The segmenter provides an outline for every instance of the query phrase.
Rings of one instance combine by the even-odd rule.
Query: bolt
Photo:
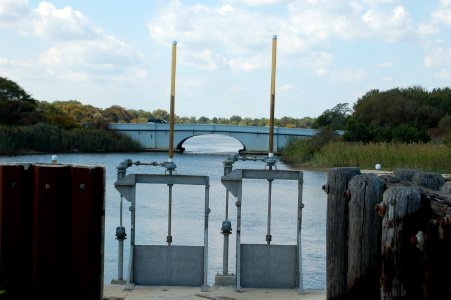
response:
[[[384,203],[382,202],[380,203],[375,205],[375,210],[380,217],[384,217],[385,213],[385,208],[386,210]]]

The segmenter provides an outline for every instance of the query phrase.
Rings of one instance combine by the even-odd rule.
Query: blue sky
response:
[[[396,87],[407,87],[418,85],[428,89],[449,87],[451,82],[451,0],[361,0],[290,0],[144,1],[116,1],[96,0],[62,1],[0,0],[0,75],[15,81],[36,99],[49,101],[62,100],[75,100],[103,108],[114,105],[151,111],[159,108],[169,110],[170,88],[171,42],[177,40],[176,114],[182,116],[229,117],[233,115],[258,118],[269,117],[272,35],[278,35],[275,116],[306,117],[317,117],[325,110],[344,102],[353,103],[371,89],[387,90]]]

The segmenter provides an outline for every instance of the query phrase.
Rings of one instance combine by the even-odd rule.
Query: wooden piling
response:
[[[326,271],[327,283],[327,299],[346,299],[347,286],[348,241],[348,202],[343,195],[347,189],[349,181],[355,176],[360,174],[359,168],[333,168],[328,172],[327,179],[327,184],[323,186],[323,190],[328,194],[327,200],[326,251],[326,261],[327,267]]]
[[[349,198],[349,224],[347,289],[348,299],[380,299],[379,277],[380,277],[381,238],[382,220],[374,211],[375,205],[382,201],[385,185],[384,181],[375,175],[369,174],[364,174],[353,177],[350,181],[348,191],[346,194]]]
[[[445,194],[450,194],[451,196],[451,181],[446,181],[442,187],[441,187],[440,191]]]
[[[444,185],[445,181],[444,177],[440,174],[439,173],[427,172],[418,172],[413,175],[412,179],[412,183],[430,189],[434,190],[439,191],[442,186]]]
[[[395,169],[393,173],[394,173],[395,177],[402,181],[412,182],[412,177],[419,171],[414,169]]]
[[[416,235],[420,231],[422,226],[421,215],[422,204],[420,191],[417,187],[398,185],[390,187],[384,194],[382,206],[386,209],[383,215],[382,228],[382,244],[381,288],[381,299],[422,299],[422,290],[421,286],[423,270],[421,262],[423,255],[417,247],[412,242],[412,237]]]

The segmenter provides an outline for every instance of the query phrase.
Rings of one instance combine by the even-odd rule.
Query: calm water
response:
[[[174,160],[177,166],[177,174],[198,175],[210,176],[209,250],[208,284],[213,285],[215,275],[222,272],[223,236],[219,233],[225,213],[225,189],[219,180],[223,173],[223,161],[229,155],[238,151],[243,146],[233,138],[211,135],[189,139],[184,145],[186,149],[185,154],[175,154]],[[326,173],[319,171],[304,171],[303,211],[302,241],[304,280],[304,287],[310,289],[325,289],[326,275],[325,227],[326,221],[326,195],[320,188],[326,181]],[[125,159],[144,162],[162,162],[167,160],[167,153],[140,153],[102,154],[58,154],[58,162],[65,164],[103,165],[106,170],[105,256],[104,269],[104,276],[106,284],[117,277],[117,240],[115,240],[115,229],[119,224],[120,197],[114,186],[117,177],[116,166]],[[167,232],[167,206],[168,192],[166,186],[146,185],[137,185],[136,232],[136,244],[166,245]],[[174,186],[173,191],[173,215],[172,232],[174,245],[203,245],[203,224],[204,186]],[[272,228],[273,244],[296,245],[297,181],[275,181],[273,185]],[[242,225],[241,242],[265,244],[267,209],[267,181],[245,180],[243,184]],[[233,230],[230,237],[229,272],[235,273],[235,237],[236,215],[235,198],[230,195],[229,214]],[[0,162],[10,162],[49,163],[52,155],[26,155],[28,156],[0,157]],[[164,174],[164,167],[129,167],[128,173],[145,173]],[[234,163],[234,169],[243,168],[264,169],[264,162],[242,161]],[[124,200],[123,223],[129,237],[130,222],[129,203]],[[127,276],[128,265],[129,239],[125,240],[124,277]],[[278,162],[277,169],[289,169],[288,165]]]

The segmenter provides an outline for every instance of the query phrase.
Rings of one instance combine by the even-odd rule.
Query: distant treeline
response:
[[[115,105],[105,109],[83,104],[76,100],[47,102],[35,100],[21,87],[9,79],[0,77],[0,153],[28,150],[45,151],[129,151],[140,148],[127,137],[122,137],[108,130],[108,123],[144,123],[154,119],[169,120],[169,115],[167,111],[160,109],[150,112],[142,110],[134,110]],[[275,125],[280,127],[305,128],[318,128],[331,131],[344,130],[344,141],[369,143],[374,142],[399,142],[403,143],[426,142],[442,143],[449,146],[451,139],[451,88],[439,88],[429,91],[417,86],[403,89],[395,88],[387,91],[371,90],[357,100],[351,109],[348,103],[340,103],[324,112],[316,118],[306,117],[297,118],[291,117],[275,118]],[[175,124],[221,124],[255,126],[267,126],[270,121],[266,118],[251,118],[235,115],[229,118],[187,117],[175,116]],[[311,142],[310,156],[321,147],[315,142]],[[52,138],[40,134],[39,130],[54,133]],[[320,138],[322,146],[328,142],[323,139],[327,134]]]

